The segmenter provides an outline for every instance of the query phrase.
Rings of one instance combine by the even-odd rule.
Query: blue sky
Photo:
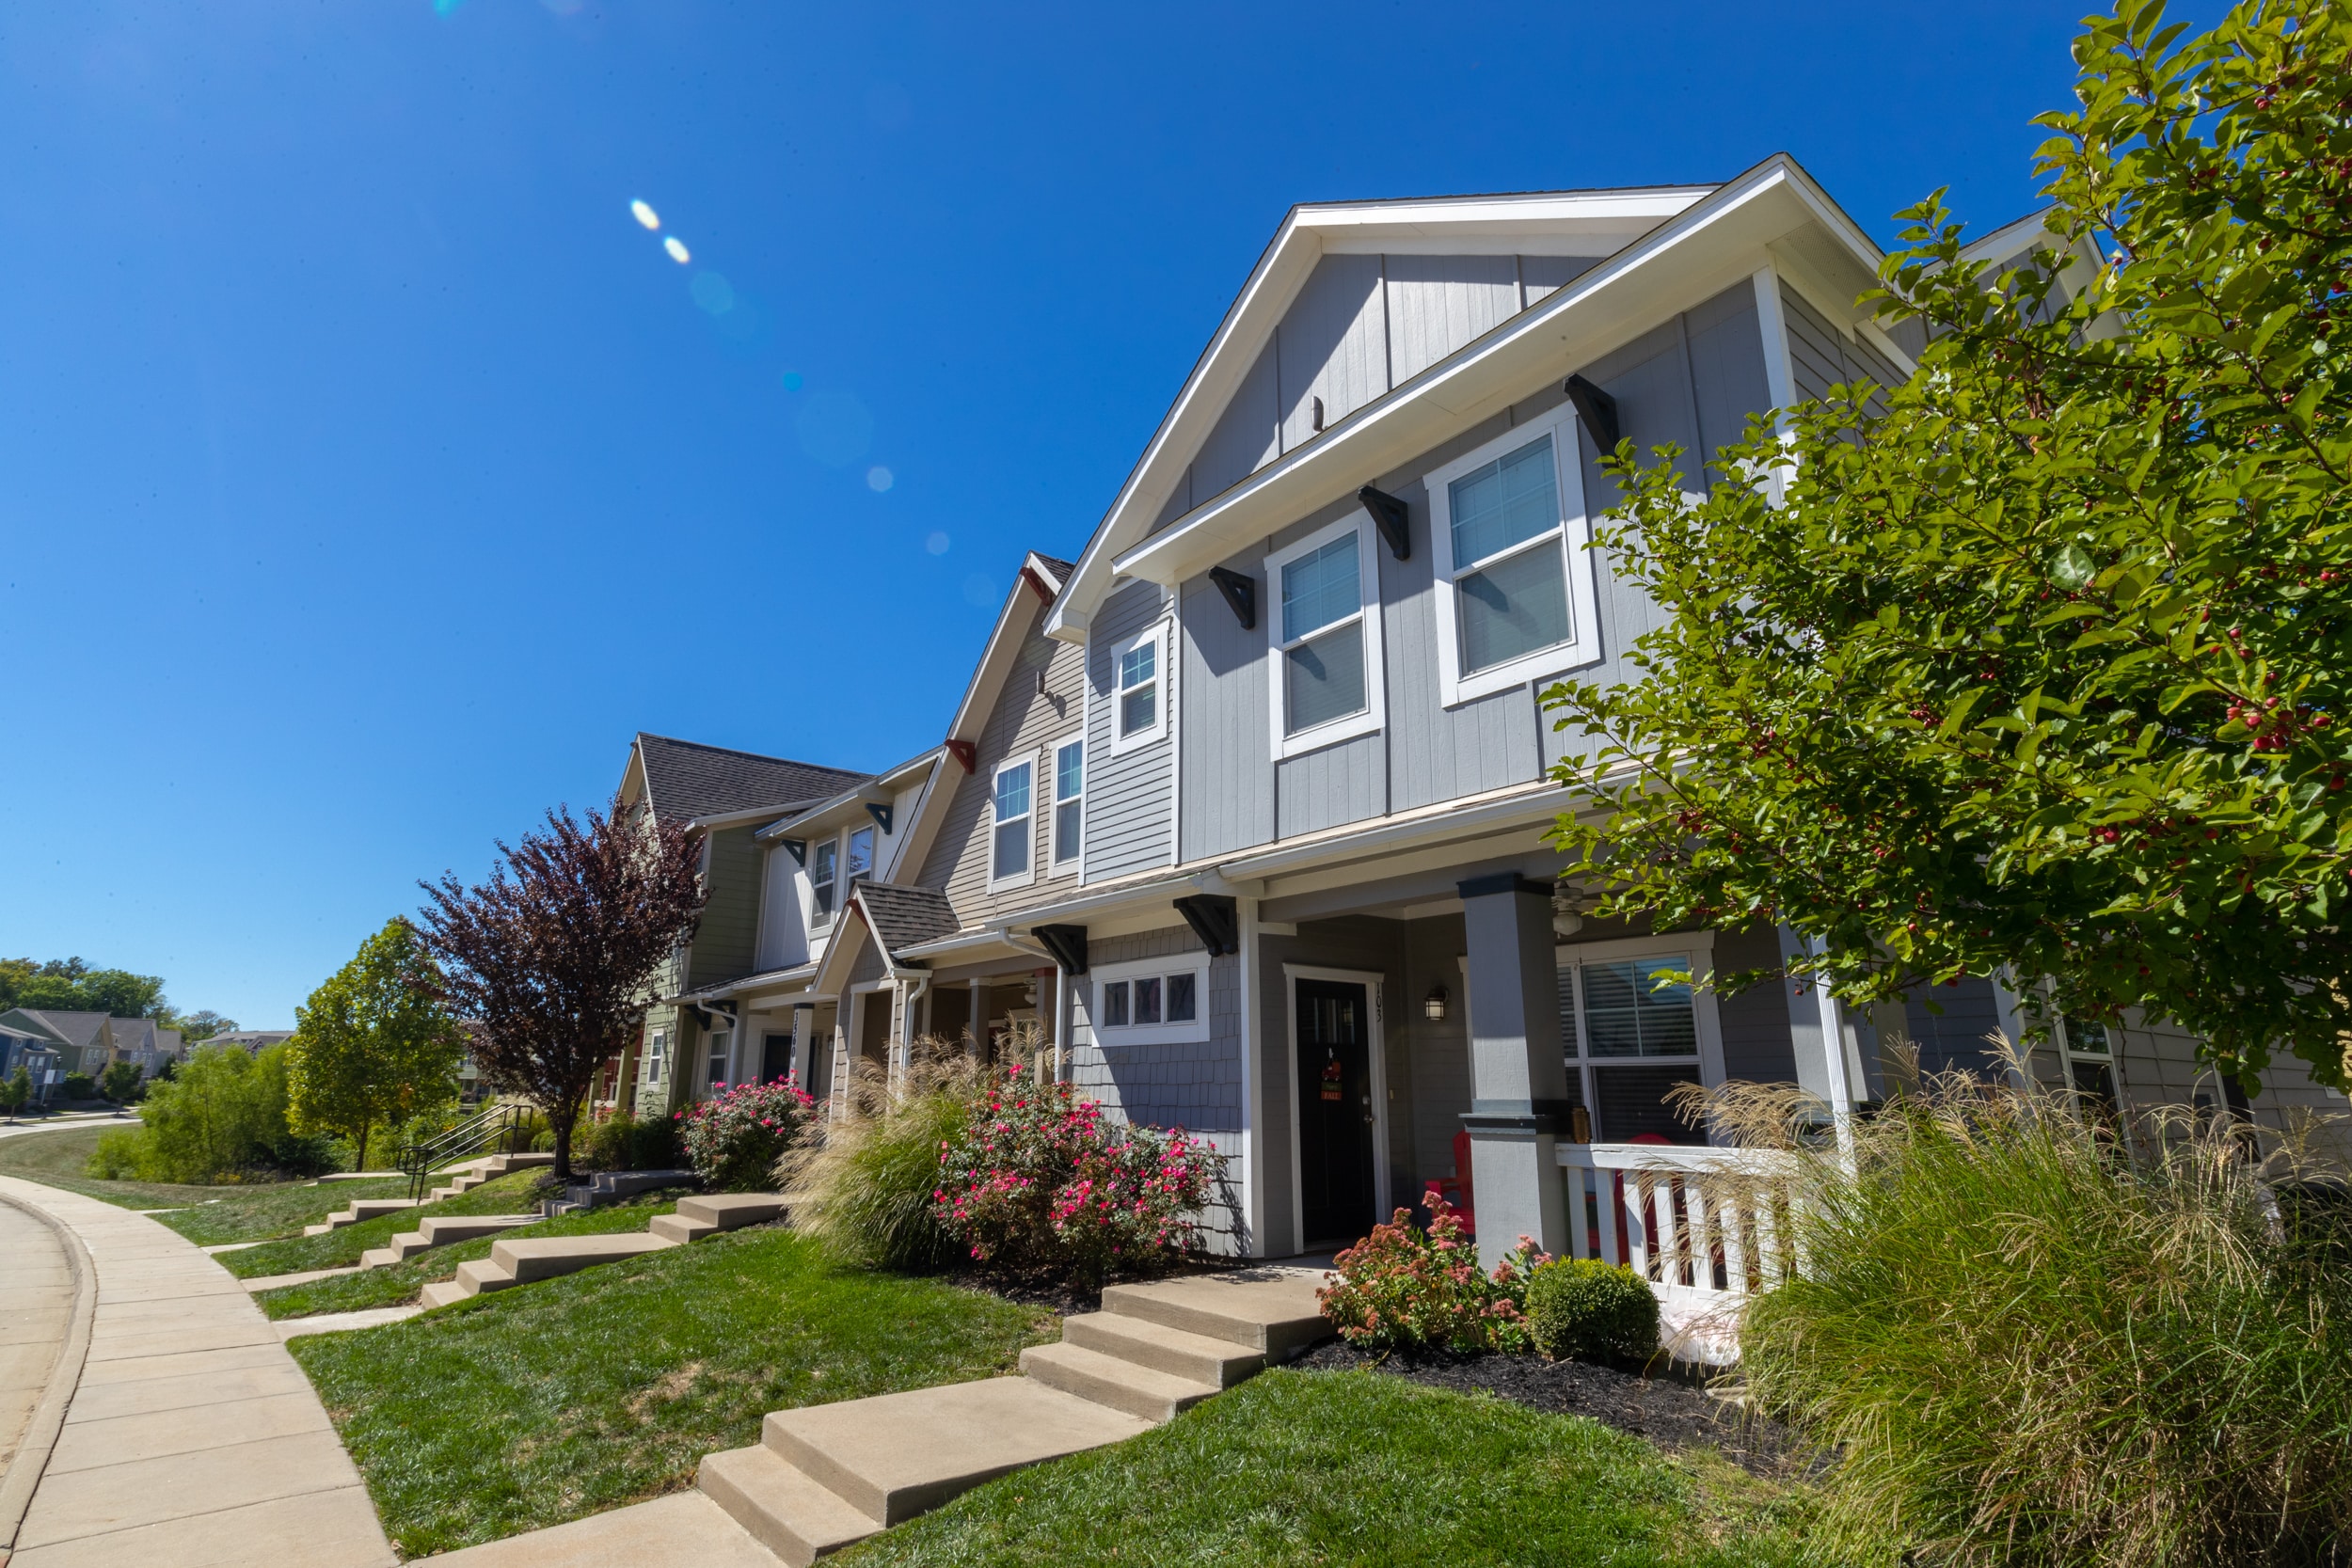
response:
[[[79,0],[0,16],[0,645],[9,763],[0,777],[0,956],[82,957],[166,977],[173,1002],[271,1026],[444,867],[472,878],[548,805],[609,796],[637,729],[840,765],[880,767],[936,742],[1023,549],[1076,554],[1287,207],[1294,201],[1717,180],[1787,149],[1883,242],[1892,211],[1946,183],[1960,213],[1989,227],[2032,205],[2030,116],[2066,102],[2074,6],[1366,5],[995,8],[630,0],[370,0],[321,5]],[[643,199],[691,257],[681,266],[630,214]]]

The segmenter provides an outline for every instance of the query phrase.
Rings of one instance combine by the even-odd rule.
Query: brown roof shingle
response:
[[[684,741],[640,732],[634,741],[644,766],[647,795],[656,813],[665,820],[681,821],[759,807],[803,804],[832,797],[863,783],[869,774]]]

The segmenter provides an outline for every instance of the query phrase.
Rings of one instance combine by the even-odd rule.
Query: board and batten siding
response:
[[[688,984],[699,988],[753,973],[760,895],[761,851],[751,837],[758,824],[716,830],[709,834],[705,877],[707,900],[690,949]]]
[[[1386,729],[1279,762],[1271,757],[1269,633],[1279,612],[1279,590],[1263,570],[1268,553],[1359,510],[1352,495],[1338,499],[1221,564],[1258,582],[1258,626],[1245,630],[1205,574],[1184,584],[1180,598],[1183,859],[1193,862],[1335,826],[1533,782],[1581,737],[1559,735],[1535,701],[1549,677],[1447,707],[1441,702],[1427,472],[1519,426],[1554,413],[1565,397],[1558,381],[1372,483],[1407,503],[1410,552],[1401,562],[1374,536],[1366,581],[1376,576],[1381,594]],[[1701,493],[1709,480],[1702,455],[1743,436],[1750,417],[1769,410],[1763,346],[1752,283],[1742,282],[1634,340],[1581,371],[1616,399],[1622,432],[1642,450],[1673,443],[1686,489]],[[1597,549],[1596,582],[1601,659],[1572,673],[1601,684],[1633,677],[1625,649],[1661,620],[1658,607],[1613,570],[1608,550]],[[1587,514],[1597,518],[1619,500],[1588,434],[1579,437]]]
[[[1539,301],[1601,260],[1597,256],[1459,256],[1331,254],[1320,260],[1173,489],[1153,527],[1163,527],[1315,436],[1314,402],[1321,399],[1326,429]]]
[[[1171,776],[1173,751],[1182,731],[1183,657],[1169,657],[1162,673],[1161,702],[1167,705],[1168,736],[1113,755],[1112,727],[1117,693],[1112,649],[1121,641],[1157,622],[1167,611],[1169,596],[1154,583],[1131,582],[1113,592],[1093,617],[1087,646],[1088,776],[1084,813],[1084,876],[1091,883],[1169,863],[1173,851],[1172,815],[1176,803]]]
[[[950,761],[942,782],[954,792],[917,883],[945,890],[962,926],[969,927],[1076,887],[1079,866],[1074,863],[1057,874],[1050,859],[1054,747],[1082,735],[1086,705],[1084,650],[1040,635],[1040,617],[1033,615],[1025,628],[1020,652],[977,742],[977,768],[970,776]],[[1032,881],[989,892],[993,821],[993,790],[996,766],[1017,752],[1039,757],[1032,793]]]

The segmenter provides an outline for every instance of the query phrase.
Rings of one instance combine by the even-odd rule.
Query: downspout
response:
[[[915,1005],[927,995],[931,980],[930,971],[925,970],[898,971],[894,969],[894,977],[898,978],[902,987],[912,987],[901,990],[902,1022],[898,1068],[902,1076],[911,1063],[911,1048],[915,1036]]]

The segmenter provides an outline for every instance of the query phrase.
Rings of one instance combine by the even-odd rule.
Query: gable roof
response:
[[[959,921],[944,890],[860,880],[851,890],[851,905],[865,921],[894,965],[899,962],[898,955],[911,946],[949,935],[959,929]]]
[[[24,1019],[38,1025],[61,1043],[79,1048],[96,1043],[110,1022],[110,1015],[101,1012],[57,1011],[19,1008],[0,1017]]]
[[[1018,660],[1021,646],[1036,616],[1050,610],[1068,586],[1075,567],[1070,562],[1031,550],[1026,555],[1002,607],[982,655],[950,722],[946,738],[950,745],[977,742],[1002,684]]]
[[[660,818],[681,822],[755,808],[793,806],[826,798],[865,782],[871,775],[638,732],[632,747],[644,779],[645,795]]]
[[[1047,635],[1081,641],[1089,613],[1120,575],[1169,584],[1204,569],[1246,542],[1374,479],[1551,377],[1595,360],[1666,314],[1791,257],[1850,297],[1875,282],[1880,251],[1791,158],[1779,153],[1724,184],[1298,207],[1288,215],[1089,542],[1047,619]],[[1504,245],[1534,252],[1549,235],[1557,245],[1608,253],[1573,280],[1382,393],[1154,531],[1162,508],[1323,256],[1368,249],[1470,252]]]
[[[27,1009],[10,1009],[0,1013],[0,1031],[12,1034],[20,1037],[44,1039],[56,1046],[67,1046],[75,1043],[61,1035],[38,1013]]]

